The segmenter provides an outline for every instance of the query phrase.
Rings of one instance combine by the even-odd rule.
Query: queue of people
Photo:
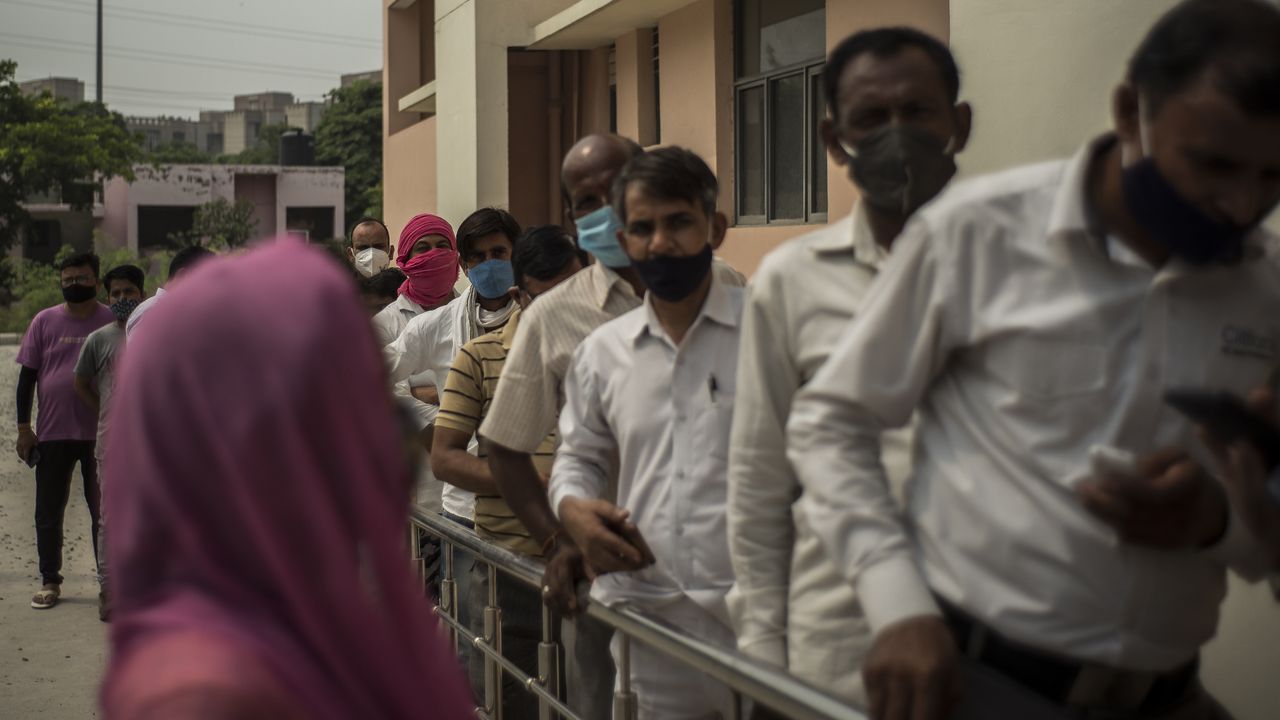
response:
[[[1139,45],[1112,100],[1113,130],[1084,142],[1074,157],[953,183],[957,160],[983,110],[961,102],[961,71],[944,43],[908,27],[863,30],[836,46],[823,70],[826,150],[859,193],[848,217],[786,243],[766,257],[750,282],[716,255],[728,232],[716,175],[696,153],[675,146],[646,150],[618,135],[588,135],[566,153],[560,180],[572,225],[525,228],[505,209],[479,208],[455,227],[434,213],[414,216],[397,236],[371,217],[351,228],[347,278],[300,245],[284,242],[185,275],[123,354],[126,322],[146,296],[142,271],[127,265],[104,276],[111,308],[98,303],[97,258],[74,257],[61,266],[65,303],[36,317],[20,354],[18,455],[37,466],[37,524],[43,586],[31,605],[48,608],[58,600],[61,512],[77,460],[96,511],[95,455],[103,464],[110,525],[101,577],[110,566],[114,653],[103,701],[110,717],[172,717],[203,703],[288,717],[411,717],[428,700],[443,717],[462,717],[482,693],[485,658],[469,653],[470,698],[412,586],[400,531],[410,496],[490,542],[546,563],[542,593],[499,581],[504,652],[520,668],[536,670],[543,604],[560,613],[568,705],[586,718],[610,716],[621,648],[609,629],[583,614],[579,583],[590,583],[589,602],[635,606],[691,636],[787,671],[881,720],[1020,717],[1162,719],[1231,717],[1199,683],[1199,650],[1214,636],[1228,569],[1249,580],[1280,577],[1280,477],[1274,380],[1280,361],[1280,240],[1260,228],[1280,196],[1280,9],[1259,0],[1185,0],[1162,17]],[[735,697],[721,682],[633,643],[627,679],[642,719],[732,717]],[[491,588],[481,561],[456,571],[461,620],[481,635]],[[501,695],[507,717],[536,717],[535,700],[509,678]],[[1211,413],[1165,400],[1170,389],[1218,400]],[[29,427],[32,388],[41,391],[38,434]]]

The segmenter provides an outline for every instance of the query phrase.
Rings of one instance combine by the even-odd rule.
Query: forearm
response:
[[[445,447],[443,443],[443,428],[436,439],[436,449],[431,456],[431,467],[437,478],[456,487],[478,494],[487,495],[498,494],[498,489],[486,460],[479,458],[463,449],[452,447]]]
[[[541,478],[534,465],[531,454],[521,452],[490,442],[488,463],[492,478],[499,492],[512,510],[539,543],[545,543],[561,526],[549,503]]]
[[[93,388],[92,383],[90,378],[77,374],[74,378],[74,389],[78,398],[96,415],[100,412],[100,397],[97,391]]]
[[[30,426],[33,404],[37,381],[38,372],[33,368],[22,366],[19,375],[16,393],[17,421],[18,426]]]

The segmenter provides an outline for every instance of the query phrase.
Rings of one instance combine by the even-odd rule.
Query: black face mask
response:
[[[840,142],[852,163],[852,176],[866,202],[877,209],[905,217],[936,196],[956,173],[956,167],[950,141],[942,141],[931,133],[908,126],[882,128],[866,136],[853,147]]]
[[[686,298],[697,288],[710,271],[713,257],[712,247],[708,243],[698,254],[687,256],[677,256],[659,255],[643,261],[632,261],[632,266],[654,296],[668,302],[675,302]]]
[[[70,286],[62,288],[62,293],[65,300],[70,303],[82,303],[91,300],[97,295],[97,291],[96,287],[86,286],[77,283]]]
[[[1220,221],[1208,216],[1181,196],[1160,171],[1152,158],[1147,157],[1124,169],[1122,177],[1123,192],[1127,208],[1138,224],[1155,240],[1164,244],[1171,254],[1181,258],[1191,265],[1203,266],[1216,262],[1235,262],[1243,253],[1244,241],[1251,228]]]

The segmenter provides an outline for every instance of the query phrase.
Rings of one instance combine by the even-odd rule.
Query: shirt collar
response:
[[[396,302],[397,309],[404,313],[419,314],[423,312],[423,308],[413,301],[409,299],[406,295],[398,295]]]
[[[514,341],[522,310],[518,307],[510,317],[505,325],[499,330],[502,346],[505,351],[510,351]]]
[[[588,268],[592,299],[599,308],[603,310],[608,300],[610,294],[620,283],[629,287],[629,283],[615,271],[601,263],[597,261]]]
[[[727,287],[719,279],[713,271],[709,270],[712,279],[710,289],[690,329],[696,327],[705,319],[727,327],[738,327],[739,319]],[[651,294],[646,294],[643,306],[643,321],[635,327],[633,339],[637,343],[646,336],[661,338],[667,338],[667,334],[653,307]]]
[[[827,228],[823,235],[814,241],[809,248],[818,255],[852,253],[855,260],[859,263],[873,267],[878,267],[888,258],[888,252],[877,243],[872,232],[864,204],[859,201],[855,205],[851,213]]]

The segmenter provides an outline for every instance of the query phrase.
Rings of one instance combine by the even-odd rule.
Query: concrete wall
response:
[[[383,200],[384,220],[392,236],[393,243],[397,241],[400,231],[412,216],[422,212],[435,212],[437,208],[437,188],[436,118],[429,118],[384,139],[384,193]],[[447,218],[455,225],[462,218]]]

